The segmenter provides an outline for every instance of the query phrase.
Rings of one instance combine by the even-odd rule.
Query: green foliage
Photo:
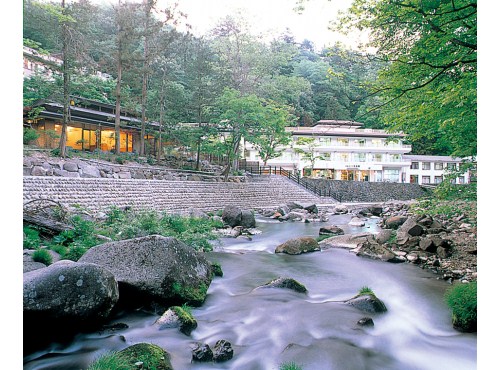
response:
[[[474,0],[436,1],[409,0],[404,2],[387,0],[355,0],[339,22],[338,28],[344,31],[355,30],[370,30],[370,44],[365,46],[374,47],[377,51],[373,57],[385,63],[371,91],[371,95],[377,94],[381,100],[371,109],[380,109],[381,118],[391,131],[404,131],[410,141],[430,142],[443,148],[449,148],[450,152],[444,154],[466,157],[476,155],[477,151],[477,4]]]
[[[52,262],[52,257],[49,252],[45,249],[37,249],[32,255],[32,257],[33,261],[37,262],[41,262],[47,266],[51,264]]]
[[[358,292],[359,295],[374,295],[374,293],[372,289],[367,286],[363,286]]]
[[[301,370],[303,369],[301,366],[294,362],[288,362],[280,364],[279,370]]]
[[[33,228],[28,226],[24,226],[23,229],[24,238],[23,239],[23,248],[30,249],[35,249],[39,247],[41,242],[39,234],[37,230]]]
[[[110,352],[102,355],[91,363],[87,370],[131,370],[132,368],[126,358],[121,355],[117,352]]]
[[[221,266],[220,263],[216,262],[212,262],[214,263],[211,263],[211,267],[213,276],[223,277],[223,271]]]
[[[476,224],[477,222],[477,202],[473,201],[453,200],[449,201],[445,201],[433,198],[429,199],[424,199],[415,203],[410,206],[410,212],[417,215],[441,216],[449,219],[455,217],[464,215],[469,223]]]
[[[477,282],[471,282],[469,283],[456,285],[448,290],[445,295],[446,302],[452,311],[452,319],[454,327],[460,330],[469,332],[477,330]]]
[[[199,304],[203,302],[206,296],[208,290],[208,286],[206,284],[202,283],[197,287],[184,286],[178,282],[173,282],[171,288],[173,293],[179,298],[188,303]]]
[[[126,359],[131,369],[137,369],[135,363],[142,362],[142,370],[171,370],[171,368],[169,357],[162,348],[156,345],[147,343],[137,343],[119,352],[120,356]]]
[[[23,144],[26,145],[27,145],[34,141],[38,139],[40,135],[38,133],[35,129],[29,128],[23,128]]]

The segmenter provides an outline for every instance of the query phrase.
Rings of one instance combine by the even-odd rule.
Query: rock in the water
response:
[[[256,222],[255,217],[252,211],[248,210],[242,210],[241,213],[241,226],[245,228],[253,228],[256,226]]]
[[[222,362],[227,361],[233,358],[233,356],[234,352],[230,342],[227,341],[222,339],[217,341],[214,347],[213,354],[213,358],[214,362]]]
[[[62,320],[78,325],[91,321],[100,321],[107,318],[118,299],[118,285],[112,273],[106,269],[96,264],[62,260],[47,267],[29,272],[23,274],[23,303],[24,319],[28,321],[32,319],[49,321]]]
[[[366,241],[373,240],[373,234],[366,232],[367,233],[348,234],[335,236],[322,240],[319,244],[323,249],[334,248],[342,248],[353,249],[358,247],[362,243]]]
[[[173,370],[170,359],[170,355],[162,348],[157,345],[148,343],[137,343],[118,352],[120,356],[124,357],[131,366],[130,368],[134,368],[135,364],[142,361],[141,369],[148,370]]]
[[[300,293],[306,293],[307,291],[306,287],[294,279],[290,278],[279,277],[279,278],[273,280],[259,287],[262,288],[284,288],[293,290]]]
[[[358,295],[346,301],[346,303],[366,312],[379,313],[386,312],[387,309],[384,303],[373,294],[361,294],[363,295]]]
[[[318,251],[320,250],[319,244],[314,238],[310,237],[300,237],[291,239],[277,246],[274,253],[284,253],[294,255],[311,252]]]
[[[329,226],[321,227],[319,230],[319,235],[332,235],[330,236],[339,235],[343,235],[344,233],[343,229],[335,225],[333,225]]]
[[[395,262],[404,262],[404,260],[397,258],[395,254],[390,250],[382,245],[376,242],[372,241],[366,241],[361,244],[358,248],[354,250],[356,255],[380,260],[384,261]]]
[[[242,210],[239,208],[235,206],[226,206],[223,210],[222,216],[222,220],[227,224],[232,227],[238,226],[241,225],[242,217]]]
[[[353,217],[349,222],[348,224],[351,226],[354,226],[361,227],[365,225],[365,222],[361,219],[357,217]]]
[[[192,351],[192,360],[196,362],[209,362],[213,360],[213,353],[208,344],[201,343],[197,343],[196,342],[195,347]]]
[[[369,317],[365,317],[359,320],[358,320],[357,324],[360,326],[373,327],[374,325],[373,319]]]
[[[90,248],[78,261],[94,263],[104,267],[113,273],[120,286],[120,296],[130,303],[146,300],[155,301],[164,304],[179,302],[200,305],[204,300],[212,278],[212,269],[210,263],[203,255],[175,238],[156,235],[118,241],[103,244]]]
[[[392,236],[392,230],[386,229],[382,229],[377,235],[375,239],[378,243],[383,244],[387,243],[391,238]]]
[[[344,214],[348,213],[348,207],[345,205],[338,204],[340,205],[336,205],[334,211],[335,214]]]
[[[173,306],[168,309],[161,317],[156,320],[155,325],[159,327],[160,330],[171,328],[178,328],[183,333],[189,336],[193,330],[197,329],[197,322],[192,315],[183,308],[179,306]]]

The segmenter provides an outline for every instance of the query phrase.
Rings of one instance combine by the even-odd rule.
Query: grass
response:
[[[43,263],[44,265],[49,266],[52,262],[52,257],[49,252],[45,249],[39,249],[34,252],[33,251],[32,257],[33,261]]]
[[[459,330],[469,332],[477,331],[477,282],[471,282],[469,283],[456,285],[445,292],[445,300],[452,312],[452,318],[453,326]]]
[[[294,362],[288,362],[280,364],[279,370],[302,370],[302,368],[301,366]]]
[[[375,295],[372,289],[366,286],[363,286],[358,292],[359,295]]]
[[[101,356],[91,363],[87,370],[128,370],[132,369],[127,360],[117,352],[111,352]]]

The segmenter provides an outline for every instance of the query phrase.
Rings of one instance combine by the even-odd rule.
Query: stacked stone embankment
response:
[[[304,179],[302,180],[326,193],[329,191],[332,197],[341,202],[384,202],[394,200],[399,200],[403,201],[417,199],[430,195],[430,190],[424,188],[417,184],[411,183],[368,182],[315,179]]]
[[[37,199],[49,199],[69,207],[77,205],[92,211],[107,211],[111,206],[122,207],[128,206],[138,210],[145,209],[163,211],[170,213],[182,213],[193,207],[204,211],[214,211],[219,210],[228,205],[233,205],[243,208],[252,209],[267,208],[293,201],[321,204],[327,203],[323,200],[283,177],[274,175],[260,177],[259,180],[249,180],[241,183],[227,182],[179,181],[135,179],[91,178],[76,178],[45,176],[23,176],[23,199],[25,203]]]

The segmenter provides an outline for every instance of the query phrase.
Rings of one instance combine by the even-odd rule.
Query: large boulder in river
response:
[[[315,238],[309,237],[300,237],[291,239],[277,246],[274,253],[284,253],[294,255],[311,252],[317,251],[321,250],[320,249],[319,245]]]
[[[399,230],[399,232],[406,233],[411,236],[419,236],[423,234],[424,230],[423,226],[418,223],[417,222],[414,218],[408,218],[401,226]]]
[[[307,292],[307,288],[305,286],[294,279],[290,278],[283,277],[279,277],[279,278],[274,279],[263,285],[258,287],[259,288],[277,288],[288,289],[293,290],[300,293],[305,293]]]
[[[115,276],[119,285],[121,299],[130,304],[141,304],[141,300],[152,301],[162,304],[185,302],[194,305],[200,305],[204,300],[212,278],[212,271],[210,263],[203,255],[175,238],[156,235],[149,236],[101,244],[90,249],[80,258],[80,262],[91,262],[109,269]]]
[[[77,262],[62,260],[47,267],[29,272],[23,273],[23,309],[25,322],[40,323],[54,321],[61,323],[66,322],[76,326],[90,322],[102,321],[107,318],[119,298],[117,281],[111,272],[103,267],[96,264],[83,262]]]
[[[235,206],[227,206],[223,208],[222,218],[223,222],[224,222],[230,226],[233,227],[241,225],[241,220],[242,214],[241,209]]]
[[[241,223],[240,225],[244,228],[253,228],[256,226],[256,222],[255,217],[252,211],[248,210],[242,210],[241,213]]]

